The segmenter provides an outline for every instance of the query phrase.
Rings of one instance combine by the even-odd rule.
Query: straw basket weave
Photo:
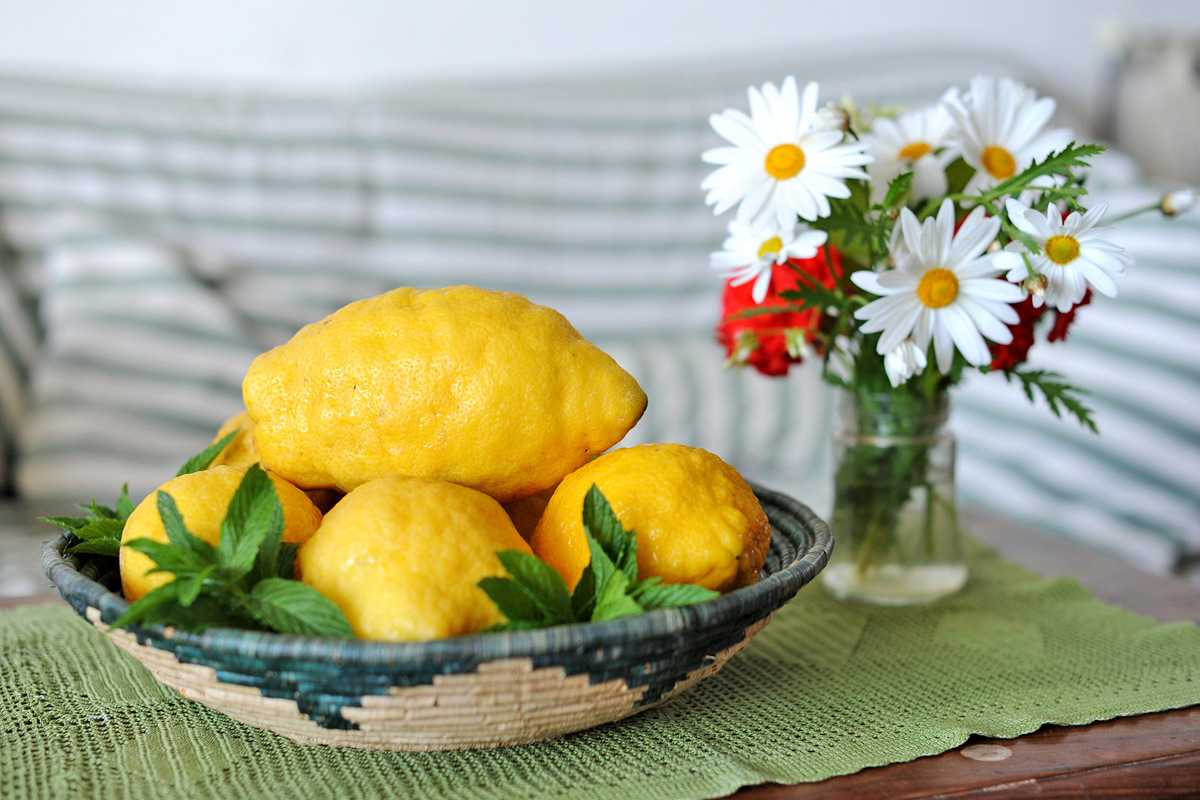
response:
[[[126,601],[80,569],[79,561],[62,553],[74,541],[66,534],[44,546],[42,567],[76,611],[151,670],[156,679],[183,695],[253,726],[269,729],[302,743],[387,750],[440,750],[495,747],[545,740],[626,717],[666,701],[698,681],[714,674],[771,620],[772,616],[824,567],[833,546],[828,527],[806,507],[784,495],[754,487],[772,524],[771,550],[759,582],[704,603],[603,622],[412,643],[333,640],[223,629],[194,634],[159,626],[112,630],[108,626],[127,606]]]

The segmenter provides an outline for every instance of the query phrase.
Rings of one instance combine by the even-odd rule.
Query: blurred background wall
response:
[[[74,75],[82,71],[165,80],[182,79],[306,87],[343,87],[416,78],[549,75],[642,64],[648,61],[794,50],[807,56],[935,46],[980,47],[1017,54],[1046,77],[1044,88],[1087,123],[1101,121],[1108,108],[1109,67],[1131,30],[1173,32],[1200,29],[1200,4],[1191,0],[1109,0],[984,3],[945,0],[899,3],[888,0],[805,1],[799,0],[606,0],[584,3],[559,0],[440,0],[436,2],[388,2],[384,0],[212,0],[204,3],[175,0],[40,0],[33,2],[0,1],[0,66],[41,68]],[[1175,57],[1185,72],[1196,71],[1194,50]]]

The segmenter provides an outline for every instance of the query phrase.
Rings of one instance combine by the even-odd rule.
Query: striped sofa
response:
[[[250,358],[347,302],[401,285],[471,284],[519,292],[559,310],[635,375],[652,400],[629,441],[681,441],[713,450],[755,478],[825,509],[828,505],[830,398],[812,364],[779,381],[726,369],[712,335],[721,284],[706,261],[723,237],[725,224],[702,205],[700,152],[717,142],[706,121],[711,112],[744,103],[745,85],[790,74],[820,80],[827,100],[849,91],[862,102],[925,103],[978,72],[1032,77],[1006,59],[985,54],[952,52],[813,63],[789,56],[549,81],[425,84],[336,96],[193,89],[0,75],[0,426],[14,487],[31,502],[113,495],[126,480],[134,494],[148,493],[240,407],[240,380]],[[1200,553],[1200,428],[1196,416],[1200,366],[1186,336],[1198,331],[1194,297],[1200,282],[1200,225],[1146,220],[1121,233],[1141,262],[1116,301],[1099,301],[1081,317],[1076,340],[1045,355],[1048,363],[1095,387],[1103,438],[1097,439],[1030,407],[995,375],[963,387],[955,422],[962,441],[961,488],[966,499],[1003,509],[1165,571]],[[1116,206],[1153,194],[1115,160],[1101,184]]]

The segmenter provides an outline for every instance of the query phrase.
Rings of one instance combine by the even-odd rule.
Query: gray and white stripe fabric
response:
[[[557,309],[631,371],[651,396],[649,410],[628,441],[681,441],[714,451],[749,474],[827,510],[829,398],[811,364],[782,381],[725,370],[711,331],[719,310],[719,280],[706,262],[724,236],[724,223],[703,206],[701,151],[718,143],[706,117],[728,106],[744,107],[746,85],[790,75],[821,80],[823,100],[851,92],[862,102],[927,102],[978,72],[1030,77],[1005,61],[970,52],[812,63],[786,58],[558,81],[409,86],[354,96],[274,95],[75,83],[0,75],[0,202],[4,234],[20,254],[20,284],[41,291],[46,337],[34,382],[21,468],[21,487],[30,497],[108,495],[129,479],[135,494],[149,492],[237,406],[237,381],[249,357],[344,304],[400,285],[435,286],[465,283],[518,292]],[[1117,481],[1141,474],[1130,461],[1112,462],[1105,449],[1127,441],[1098,393],[1104,444],[1065,433],[1069,425],[967,386],[960,407],[964,494],[1014,511],[1013,496],[1038,483],[1006,466],[1029,461],[1004,449],[1020,432],[1072,464],[1071,473],[1108,468]],[[1155,529],[1093,500],[1089,482],[1059,483],[1023,504],[1037,520],[1160,568],[1193,551],[1183,516]],[[1100,301],[1080,317],[1078,340],[1062,348],[1064,371],[1084,383],[1113,363],[1106,348],[1086,349],[1089,316],[1104,320]],[[1136,392],[1114,407],[1133,420],[1169,412]],[[87,234],[63,233],[63,211],[81,215]],[[157,312],[158,304],[194,304],[195,316]],[[976,434],[990,425],[1013,431],[1000,442]],[[109,269],[122,259],[144,271]]]

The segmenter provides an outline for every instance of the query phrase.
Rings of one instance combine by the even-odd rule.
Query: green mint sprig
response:
[[[157,564],[150,572],[172,572],[175,580],[152,591],[133,603],[111,626],[118,629],[135,623],[172,625],[193,632],[216,626],[274,630],[280,633],[338,638],[353,638],[353,632],[341,609],[310,586],[291,579],[298,545],[281,543],[284,527],[283,509],[271,480],[258,464],[250,467],[231,500],[221,527],[221,538],[215,547],[189,532],[171,494],[159,490],[156,503],[170,542],[165,544],[142,538],[129,541],[125,545],[150,557]]]
[[[569,592],[559,572],[536,557],[519,551],[503,551],[496,554],[512,577],[486,577],[478,583],[507,619],[507,623],[492,627],[493,631],[527,630],[580,622],[595,622],[639,614],[654,609],[689,605],[718,597],[721,593],[693,584],[663,584],[659,576],[637,581],[636,532],[625,530],[599,488],[593,484],[584,498],[583,525],[592,560],[584,570],[573,592]]]
[[[114,508],[98,505],[93,495],[90,505],[77,504],[78,508],[87,512],[86,516],[38,517],[43,521],[57,526],[83,540],[64,551],[69,555],[86,554],[117,559],[125,523],[135,507],[128,494],[128,484],[125,484]],[[180,469],[176,477],[207,469],[238,432],[238,428],[188,460]]]

